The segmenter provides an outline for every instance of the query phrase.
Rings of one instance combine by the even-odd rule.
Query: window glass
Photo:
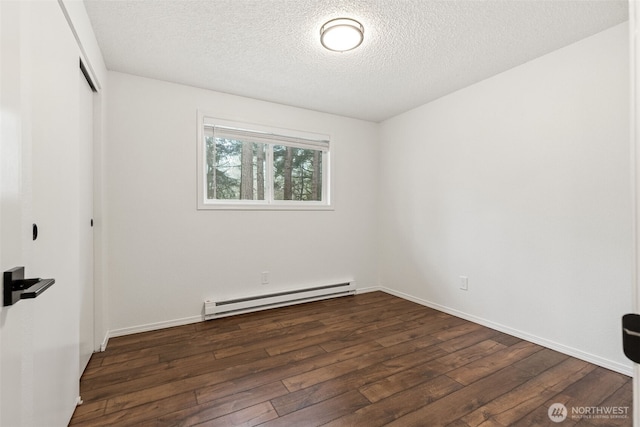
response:
[[[330,207],[329,190],[329,138],[323,135],[275,129],[223,121],[200,116],[200,124],[198,158],[199,168],[198,191],[199,195],[198,209],[248,209],[279,208],[290,209],[325,208]]]
[[[322,201],[322,151],[318,150],[293,147],[281,145],[275,145],[273,148],[274,200],[281,200],[312,201]]]
[[[255,143],[233,139],[219,138],[212,136],[206,136],[206,161],[207,199],[212,200],[265,200],[265,148],[263,143]]]

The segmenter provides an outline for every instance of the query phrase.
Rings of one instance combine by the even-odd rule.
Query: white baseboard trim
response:
[[[384,291],[384,289],[382,287],[378,286],[369,286],[371,287],[360,288],[356,289],[356,294],[360,294],[379,291]]]
[[[112,330],[108,332],[108,337],[115,337],[156,330],[177,326],[180,326],[188,324],[202,322],[204,317],[201,315],[183,318],[147,324]]]
[[[106,350],[110,336],[110,332],[108,331],[107,331],[100,346],[100,352],[104,352]]]
[[[446,313],[519,338],[568,355],[631,377],[633,376],[633,366],[620,363],[613,361],[552,341],[500,324],[435,303],[401,292],[381,286],[379,290],[387,293]]]

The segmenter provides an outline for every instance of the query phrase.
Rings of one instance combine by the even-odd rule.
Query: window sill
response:
[[[311,205],[289,204],[251,204],[229,203],[200,203],[197,209],[202,211],[213,210],[223,210],[246,211],[332,211],[336,209],[331,205]]]

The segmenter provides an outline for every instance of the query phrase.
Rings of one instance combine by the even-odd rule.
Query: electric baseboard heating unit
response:
[[[310,288],[240,298],[221,301],[207,300],[204,303],[204,319],[206,320],[273,308],[332,298],[351,295],[355,295],[355,284],[351,282],[336,284]]]

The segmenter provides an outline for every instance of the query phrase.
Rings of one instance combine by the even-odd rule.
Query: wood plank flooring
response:
[[[81,380],[82,405],[76,409],[71,426],[320,426],[480,426],[484,427],[548,425],[585,426],[632,426],[632,382],[628,377],[496,331],[381,292],[375,292],[266,311],[111,339],[106,352],[94,354]],[[563,423],[551,423],[547,409],[555,402],[567,407],[568,416]],[[600,414],[584,415],[585,408],[599,408]],[[617,407],[618,418],[601,414]]]

